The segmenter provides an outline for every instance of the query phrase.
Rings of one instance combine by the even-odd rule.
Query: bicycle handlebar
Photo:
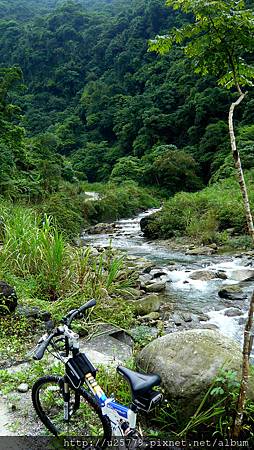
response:
[[[33,359],[37,360],[41,360],[51,340],[55,337],[65,333],[62,330],[61,332],[58,328],[52,332],[40,345],[36,351],[33,357]],[[68,326],[70,326],[74,318],[80,314],[81,314],[86,310],[96,305],[96,303],[95,299],[92,299],[78,309],[72,311],[64,317],[63,322]]]
[[[54,332],[50,334],[46,340],[42,342],[42,343],[39,347],[35,353],[33,357],[34,360],[41,360],[50,342],[53,338],[54,337],[60,334],[58,330],[57,331],[55,330]]]
[[[73,310],[67,314],[68,315],[64,317],[63,322],[69,326],[71,325],[71,323],[75,317],[82,313],[86,310],[96,305],[96,303],[95,299],[92,299],[78,309]]]

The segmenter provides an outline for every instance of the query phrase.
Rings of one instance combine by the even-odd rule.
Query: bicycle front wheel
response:
[[[111,440],[111,426],[108,417],[102,415],[102,412],[100,407],[89,393],[83,387],[76,391],[70,388],[70,407],[73,412],[68,422],[64,421],[63,379],[62,377],[54,376],[46,376],[39,379],[34,385],[32,389],[32,397],[33,405],[41,421],[52,434],[56,436],[76,436],[80,437],[84,436],[95,437],[99,437],[99,442],[98,446],[103,449],[107,447],[107,442]],[[78,393],[80,397],[79,409],[75,410],[75,393]]]

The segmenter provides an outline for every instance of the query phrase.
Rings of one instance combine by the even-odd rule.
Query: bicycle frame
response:
[[[134,430],[136,426],[136,413],[129,408],[118,403],[114,401],[114,398],[107,398],[101,387],[97,383],[95,379],[90,373],[85,376],[85,381],[89,389],[95,397],[99,403],[101,407],[103,415],[107,415],[111,423],[113,436],[123,437],[127,435],[130,430]],[[128,422],[128,427],[126,423],[126,422]]]
[[[64,403],[64,421],[69,423],[71,416],[80,408],[80,398],[82,395],[81,385],[85,383],[96,401],[101,410],[103,416],[107,417],[110,422],[113,436],[124,439],[117,448],[121,448],[121,450],[134,449],[133,442],[135,441],[139,444],[142,437],[136,428],[137,410],[142,408],[148,412],[152,404],[158,403],[159,394],[148,399],[147,407],[135,399],[129,408],[116,402],[112,395],[109,399],[95,379],[96,370],[88,359],[84,354],[79,355],[79,335],[71,330],[71,323],[74,318],[83,314],[86,309],[95,305],[95,300],[92,299],[84,305],[78,309],[71,311],[63,320],[64,325],[58,327],[50,334],[46,334],[41,338],[35,351],[34,360],[41,360],[50,343],[53,349],[50,353],[62,362],[65,366],[65,375],[60,378],[60,385],[62,392]],[[57,429],[48,425],[42,417],[40,410],[39,412],[33,397],[34,406],[41,420],[49,430],[56,435]],[[62,353],[62,347],[59,348],[58,342],[64,340],[65,342],[64,353]],[[75,390],[75,395],[74,404],[70,402],[71,391]],[[73,358],[68,358],[71,351]],[[58,338],[54,343],[53,339],[56,337]],[[160,384],[156,381],[154,385]],[[85,398],[85,393],[83,390],[83,395]],[[89,396],[87,399],[89,404]],[[39,386],[36,386],[37,391]],[[86,398],[88,394],[86,391]],[[106,422],[104,419],[104,426]]]
[[[136,422],[137,414],[131,409],[114,401],[114,398],[108,398],[91,373],[87,373],[85,377],[85,382],[91,392],[94,396],[98,402],[102,410],[102,414],[108,416],[111,423],[112,431],[113,436],[123,437],[127,435],[130,430],[134,430],[136,426]],[[66,325],[62,328],[64,332],[64,336],[70,339],[71,343],[70,348],[74,357],[79,351],[79,336],[71,330],[70,331]],[[64,415],[66,421],[69,417],[68,406],[68,401],[69,399],[67,391],[66,393],[65,410]]]

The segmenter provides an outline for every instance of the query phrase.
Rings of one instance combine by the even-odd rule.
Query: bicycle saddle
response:
[[[160,385],[161,379],[159,375],[155,374],[144,374],[137,372],[133,371],[122,366],[118,366],[117,371],[126,378],[130,385],[133,396],[134,397],[136,397],[144,394],[151,390],[154,387]]]

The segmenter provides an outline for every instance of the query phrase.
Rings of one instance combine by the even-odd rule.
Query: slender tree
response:
[[[244,335],[243,354],[242,377],[236,412],[236,414],[232,431],[232,436],[237,438],[241,431],[243,416],[247,395],[247,391],[249,375],[249,362],[253,341],[251,332],[253,324],[254,304],[254,290],[251,297],[251,298],[247,321],[245,326]]]
[[[228,89],[235,89],[237,99],[231,104],[228,117],[229,131],[232,152],[245,209],[246,220],[249,233],[254,244],[254,229],[248,194],[242,168],[240,156],[236,144],[233,120],[234,111],[248,93],[242,90],[247,86],[253,86],[252,80],[254,76],[254,67],[247,64],[246,59],[247,52],[253,52],[254,34],[254,18],[253,11],[246,8],[243,0],[236,1],[232,0],[217,0],[213,1],[199,0],[167,0],[166,5],[191,15],[192,20],[181,27],[172,29],[168,35],[158,36],[149,42],[149,50],[163,54],[169,52],[174,45],[181,46],[186,56],[192,61],[195,72],[204,76],[213,75],[217,77],[218,84]]]

